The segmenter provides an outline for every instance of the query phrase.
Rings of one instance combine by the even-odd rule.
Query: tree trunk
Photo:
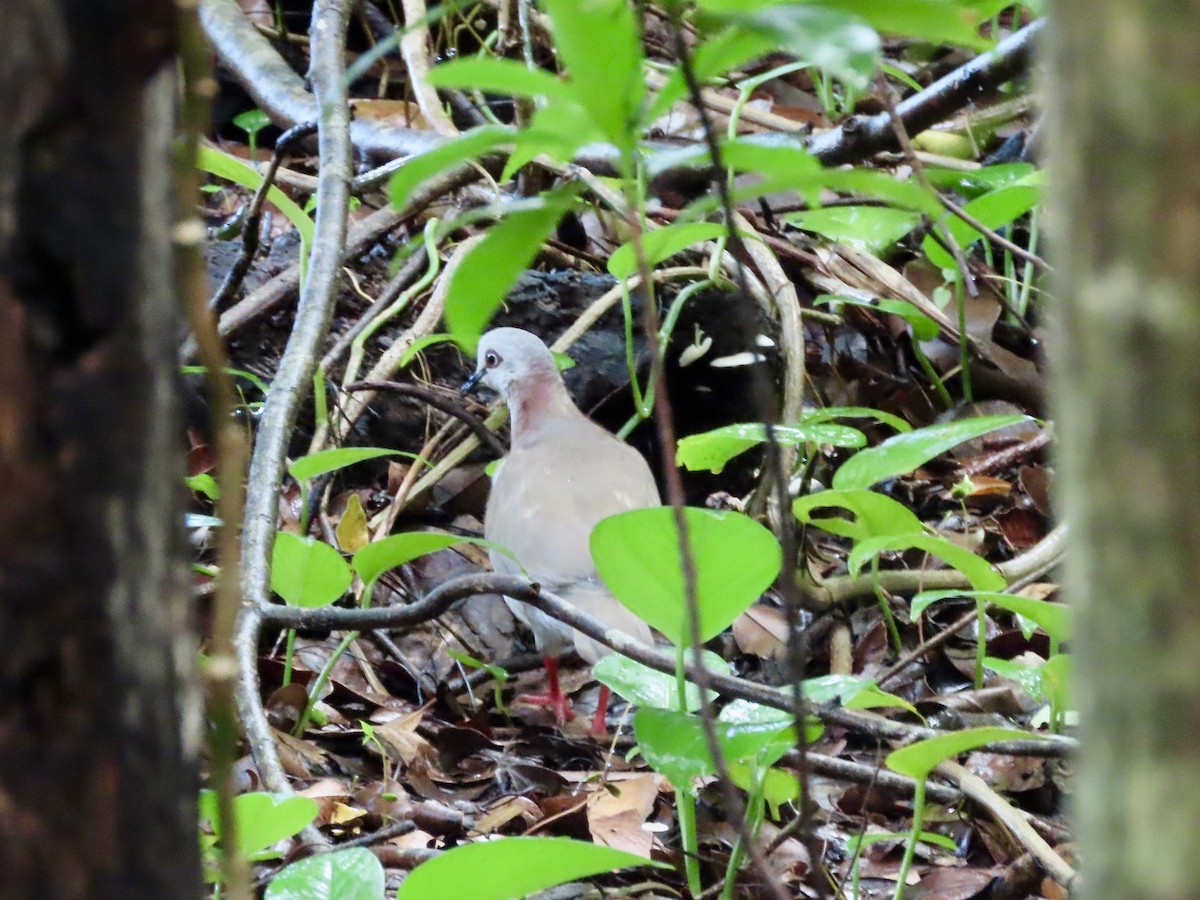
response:
[[[1046,85],[1054,103],[1051,147],[1058,288],[1063,310],[1054,352],[1065,515],[1074,533],[1066,583],[1078,620],[1076,686],[1083,744],[1075,786],[1084,898],[1160,899],[1200,897],[1200,637],[1200,227],[1200,7],[1193,3],[1061,0],[1054,5],[1047,47],[1051,65]]]
[[[170,250],[173,198],[169,165],[174,98],[174,7],[146,0],[7,0],[0,13],[0,486],[0,897],[18,898],[183,898],[200,895],[196,819],[198,698],[186,679],[196,647],[187,625],[181,526],[181,448],[176,425],[173,351],[178,339]]]

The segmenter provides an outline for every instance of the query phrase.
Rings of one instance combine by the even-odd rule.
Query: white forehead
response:
[[[502,327],[488,332],[481,337],[478,347],[478,357],[481,361],[487,352],[495,352],[506,365],[518,365],[538,360],[552,359],[552,354],[541,339],[530,332],[518,328]]]

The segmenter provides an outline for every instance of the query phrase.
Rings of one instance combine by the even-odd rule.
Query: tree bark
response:
[[[1057,414],[1063,475],[1062,505],[1075,536],[1065,581],[1078,621],[1076,685],[1083,743],[1075,789],[1083,881],[1078,897],[1167,900],[1200,896],[1200,573],[1200,138],[1200,6],[1153,0],[1057,0],[1047,44],[1051,66],[1046,86],[1054,104],[1051,150],[1058,287],[1063,309],[1055,346]]]
[[[9,898],[174,898],[200,895],[196,810],[199,703],[188,677],[196,646],[187,624],[181,532],[182,455],[176,419],[173,351],[178,339],[170,247],[173,205],[170,164],[174,91],[174,7],[151,0],[7,0],[0,13],[0,497],[0,895]]]

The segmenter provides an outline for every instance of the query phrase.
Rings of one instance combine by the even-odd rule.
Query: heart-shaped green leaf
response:
[[[346,592],[352,581],[352,574],[349,567],[338,551],[325,542],[309,537],[305,538],[286,532],[279,532],[276,537],[272,555],[271,588],[290,605],[311,608],[318,608],[332,604]]]
[[[675,645],[690,646],[685,585],[674,511],[669,506],[632,510],[603,520],[593,530],[590,542],[592,556],[603,582],[624,605],[666,636]],[[782,560],[780,545],[768,529],[741,513],[693,508],[683,509],[695,572],[701,642],[718,635],[767,589],[778,574]]]

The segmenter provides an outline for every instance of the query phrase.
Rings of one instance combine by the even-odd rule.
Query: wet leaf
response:
[[[349,848],[315,855],[289,864],[269,883],[264,896],[266,900],[375,900],[384,898],[385,876],[383,866],[375,855],[367,848]]]

